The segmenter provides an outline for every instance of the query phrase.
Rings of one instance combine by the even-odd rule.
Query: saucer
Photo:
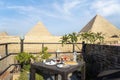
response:
[[[56,65],[56,62],[45,62],[46,65]]]

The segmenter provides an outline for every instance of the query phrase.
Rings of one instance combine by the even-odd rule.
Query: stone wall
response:
[[[120,46],[114,45],[100,45],[90,44],[86,44],[86,54],[94,53],[93,54],[95,53],[104,54],[109,54],[120,55]]]
[[[100,45],[90,44],[86,44],[85,47],[85,53],[84,51],[85,56],[86,66],[87,72],[87,76],[89,76],[96,77],[100,72],[104,70],[111,69],[120,68],[120,46],[114,45]]]

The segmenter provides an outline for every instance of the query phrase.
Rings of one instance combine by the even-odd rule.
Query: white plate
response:
[[[57,67],[60,68],[66,68],[70,67],[70,65],[62,64],[58,64]]]
[[[45,62],[46,65],[56,65],[56,62]]]

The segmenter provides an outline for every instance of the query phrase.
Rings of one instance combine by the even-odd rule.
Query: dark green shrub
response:
[[[23,53],[18,53],[17,57],[16,55],[15,57],[21,65],[22,69],[24,65],[26,65],[30,64],[31,58],[33,58],[33,55],[30,54],[25,52],[21,52]]]
[[[42,51],[42,52],[39,53],[39,54],[36,58],[40,59],[36,61],[41,61],[49,59],[49,58],[51,55],[52,54],[48,53],[48,48],[46,47],[44,47]]]
[[[47,50],[49,49],[46,47],[44,47],[42,52],[40,52],[39,56],[35,57],[31,54],[24,52],[20,53],[19,52],[17,56],[15,56],[16,60],[18,60],[18,61],[21,65],[21,69],[22,67],[21,71],[20,76],[18,80],[29,80],[29,73],[30,67],[31,59],[35,61],[36,61],[38,57],[40,60],[46,59],[50,59],[48,58],[52,55],[50,54],[49,54]],[[35,79],[36,78],[35,80],[44,80],[42,76],[36,73]]]
[[[20,74],[20,78],[19,76],[18,80],[28,80],[29,77],[27,72],[26,71],[22,71]]]
[[[30,64],[26,64],[28,65],[24,65],[23,68],[24,70],[29,71],[30,69]]]
[[[18,80],[29,80],[29,73],[27,71],[23,70],[22,71],[20,74],[20,78],[19,76]],[[44,80],[42,76],[36,73],[35,77],[36,79],[34,80]]]
[[[44,80],[44,78],[40,75],[36,73],[36,80]]]

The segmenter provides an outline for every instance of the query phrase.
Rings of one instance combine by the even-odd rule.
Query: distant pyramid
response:
[[[8,36],[8,33],[6,32],[0,32],[0,36]]]
[[[28,36],[51,36],[51,35],[46,28],[41,22],[39,22],[25,35]]]
[[[98,15],[96,15],[86,26],[78,33],[84,32],[88,32],[89,31],[97,33],[98,32],[103,32],[101,33],[106,35],[104,36],[110,37],[114,35],[119,35],[120,34],[120,30],[118,29],[104,18],[102,16]]]

